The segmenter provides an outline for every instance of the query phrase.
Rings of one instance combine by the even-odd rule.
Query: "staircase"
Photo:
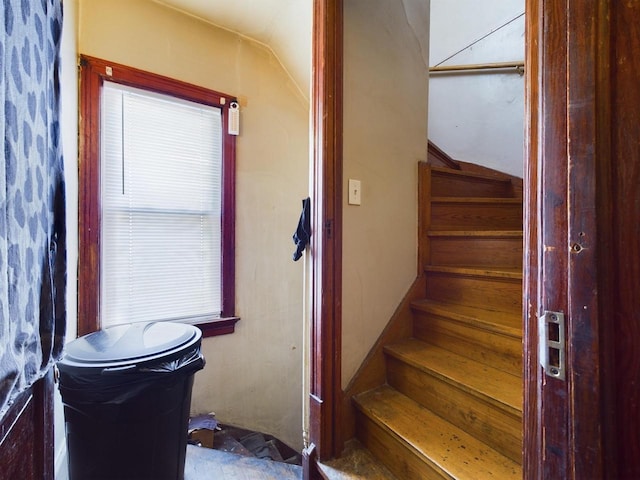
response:
[[[426,289],[424,298],[412,303],[413,337],[385,346],[387,384],[354,397],[357,438],[400,479],[522,479],[521,457],[522,442],[522,200],[515,196],[510,179],[425,164],[420,165],[422,183],[420,257],[423,261]]]

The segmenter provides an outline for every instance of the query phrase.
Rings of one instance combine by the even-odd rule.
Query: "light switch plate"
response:
[[[348,181],[348,205],[361,205],[361,184],[360,180],[350,179]]]

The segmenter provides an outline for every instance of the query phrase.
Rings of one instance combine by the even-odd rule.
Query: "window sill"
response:
[[[240,317],[225,317],[205,322],[194,325],[202,331],[202,337],[204,338],[234,333],[235,329],[235,325],[240,319]]]

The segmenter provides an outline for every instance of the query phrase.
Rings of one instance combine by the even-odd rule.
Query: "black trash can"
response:
[[[180,323],[158,322],[121,325],[95,332],[70,342],[62,359],[58,362],[60,390],[64,406],[70,480],[115,479],[147,480],[183,480],[189,414],[194,373],[204,367],[204,359],[201,353],[201,331],[194,326]]]

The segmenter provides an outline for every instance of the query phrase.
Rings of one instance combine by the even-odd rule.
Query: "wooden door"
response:
[[[621,2],[598,0],[527,0],[527,117],[525,235],[525,377],[524,471],[527,479],[640,478],[640,444],[637,433],[639,423],[640,331],[637,297],[640,287],[639,197],[640,171],[640,84],[638,80],[640,72],[640,0]],[[565,380],[547,374],[540,365],[538,319],[545,310],[564,314]]]

